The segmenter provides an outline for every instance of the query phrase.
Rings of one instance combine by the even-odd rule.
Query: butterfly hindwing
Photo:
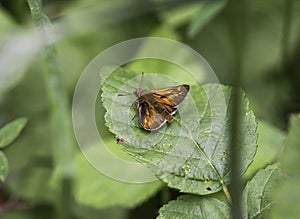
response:
[[[155,130],[161,127],[166,121],[166,120],[163,115],[157,112],[153,105],[146,100],[138,100],[141,102],[138,105],[139,116],[140,122],[144,129],[149,130]]]

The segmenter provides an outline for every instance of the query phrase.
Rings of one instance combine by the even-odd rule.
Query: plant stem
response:
[[[232,75],[233,81],[232,98],[231,125],[230,147],[231,159],[231,183],[230,187],[232,203],[231,208],[232,219],[238,219],[242,218],[241,207],[241,196],[242,192],[240,175],[241,177],[241,151],[240,151],[242,140],[242,136],[240,135],[241,125],[241,117],[240,113],[241,107],[241,95],[242,73],[243,47],[244,47],[246,12],[246,0],[230,0],[227,6],[228,11],[229,23],[229,30],[231,34],[233,52],[232,55],[233,59],[232,66]]]
[[[164,186],[161,192],[161,204],[163,205],[167,203],[168,203],[168,202],[170,199],[170,191],[169,187],[165,186],[165,188]]]
[[[222,182],[223,191],[229,203],[232,204],[232,201],[230,193],[228,189],[228,188],[222,180],[221,184]]]
[[[41,34],[41,37],[45,46],[43,51],[44,65],[45,69],[44,73],[50,108],[50,114],[52,141],[53,155],[56,167],[61,171],[59,176],[61,192],[58,198],[59,202],[57,207],[58,211],[58,217],[65,219],[71,218],[71,204],[72,200],[71,196],[73,167],[72,165],[73,147],[73,143],[71,119],[71,114],[68,105],[68,98],[61,81],[56,52],[52,42],[54,42],[52,30],[52,25],[48,17],[41,12],[40,0],[27,0],[33,19]]]

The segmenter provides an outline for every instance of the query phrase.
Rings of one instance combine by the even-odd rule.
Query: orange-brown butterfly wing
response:
[[[168,114],[172,115],[176,112],[177,108],[178,105],[183,101],[187,94],[189,90],[189,85],[178,85],[180,86],[175,86],[167,88],[158,89],[154,90],[150,90],[150,91],[152,94],[155,101],[162,105],[164,109],[168,112]],[[170,120],[168,119],[166,120],[171,121],[172,119]]]
[[[157,89],[146,91],[151,93],[156,99],[159,102],[165,104],[169,106],[175,107],[179,105],[184,99],[189,91],[189,85],[180,85],[178,86],[174,86],[166,88]]]
[[[146,130],[151,130],[151,131],[155,130],[159,128],[167,121],[173,121],[173,115],[176,111],[178,106],[183,100],[187,94],[189,90],[189,85],[180,85],[171,87],[158,89],[142,91],[138,100],[139,116],[141,124]]]
[[[151,131],[159,129],[166,121],[166,120],[163,115],[158,112],[155,108],[153,104],[146,99],[141,98],[140,97],[138,106],[139,116],[140,122],[144,129]]]

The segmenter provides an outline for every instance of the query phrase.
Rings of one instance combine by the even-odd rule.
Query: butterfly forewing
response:
[[[187,94],[189,90],[189,85],[181,85],[177,86],[151,90],[147,90],[141,91],[143,90],[138,89],[134,92],[138,98],[137,102],[138,106],[139,116],[140,122],[144,129],[152,131],[160,128],[166,121],[170,122],[174,119],[172,115],[176,112],[178,106],[183,100]]]

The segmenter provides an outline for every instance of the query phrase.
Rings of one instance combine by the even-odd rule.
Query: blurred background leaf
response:
[[[217,1],[202,1],[201,7],[198,10],[194,19],[191,19],[191,22],[188,28],[187,33],[188,37],[192,38],[199,32],[200,32],[203,27],[219,12],[223,9],[227,2],[227,0],[221,0]]]
[[[3,127],[0,128],[0,149],[5,147],[9,144],[13,142],[18,136],[26,124],[27,120],[26,118],[20,118],[10,122]],[[0,182],[5,180],[6,177],[8,173],[8,163],[7,158],[3,152],[1,150],[0,153]]]
[[[135,184],[133,183],[121,182],[107,176],[99,172],[95,167],[90,164],[82,154],[83,153],[77,153],[75,160],[77,173],[74,179],[75,186],[74,191],[75,200],[79,203],[96,208],[100,209],[117,206],[129,208],[143,202],[148,199],[152,196],[162,187],[162,183],[158,181],[151,182],[142,184],[140,183]],[[129,170],[128,174],[134,175],[135,173]],[[90,150],[96,150],[99,148],[95,147]],[[120,169],[120,175],[124,170]],[[99,159],[103,159],[103,157],[99,157]]]
[[[6,146],[15,140],[22,130],[26,124],[27,120],[26,118],[19,118],[5,125],[4,127],[0,128],[0,148],[2,148]]]
[[[269,218],[273,218],[275,219],[284,217],[289,218],[297,218],[300,212],[299,206],[300,194],[299,190],[300,176],[299,172],[300,146],[300,140],[299,136],[300,130],[300,114],[295,114],[290,117],[289,126],[289,131],[287,135],[286,144],[286,149],[282,161],[282,166],[284,174],[286,174],[284,180],[277,183],[276,189],[274,189],[273,194],[275,198],[276,203],[276,207],[270,212]]]
[[[1,150],[0,152],[0,181],[4,181],[8,173],[8,163],[7,159],[5,155]]]
[[[259,170],[266,167],[266,166],[275,162],[279,160],[283,154],[285,147],[286,133],[270,124],[263,121],[258,121],[258,129],[257,127],[258,139],[257,144],[258,146],[256,154],[253,161],[243,176],[244,178],[248,178],[252,176]]]

